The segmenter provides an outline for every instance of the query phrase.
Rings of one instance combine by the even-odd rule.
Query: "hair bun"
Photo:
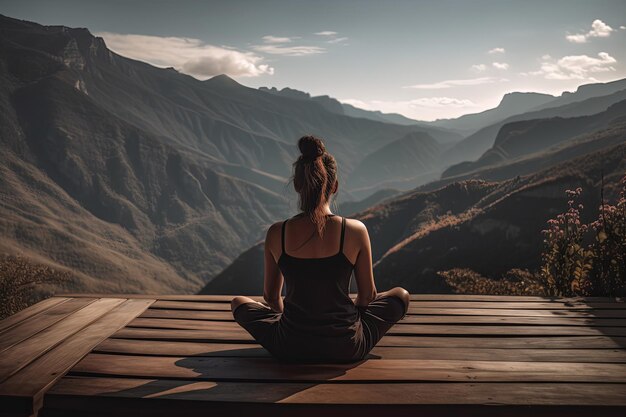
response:
[[[314,136],[307,135],[300,138],[298,142],[298,146],[303,158],[312,160],[323,155],[326,151],[322,140]]]

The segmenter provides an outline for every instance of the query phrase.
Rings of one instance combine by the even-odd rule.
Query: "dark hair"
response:
[[[337,175],[337,167],[335,159],[331,154],[327,152],[322,139],[311,135],[300,137],[298,145],[301,154],[293,164],[294,170],[293,179],[294,187],[299,196],[299,206],[303,213],[308,216],[315,225],[320,236],[322,236],[326,225],[327,215],[322,211],[322,206],[329,201]]]

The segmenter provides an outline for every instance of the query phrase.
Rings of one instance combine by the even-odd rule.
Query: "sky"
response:
[[[171,67],[200,79],[225,73],[248,87],[290,87],[316,95],[327,95],[365,109],[399,113],[418,120],[451,118],[496,107],[506,92],[532,91],[558,95],[565,91],[574,91],[578,85],[626,78],[626,0],[534,0],[512,1],[500,0],[374,1],[362,0],[308,1],[296,0],[242,1],[86,0],[0,0],[0,14],[44,24],[86,27],[95,35],[103,37],[109,48],[122,55],[148,62],[159,67]]]

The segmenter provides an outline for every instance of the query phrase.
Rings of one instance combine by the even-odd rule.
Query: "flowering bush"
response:
[[[621,181],[622,189],[616,206],[606,204],[602,195],[598,219],[587,225],[580,221],[583,206],[577,203],[582,191],[580,187],[575,190],[566,190],[569,197],[567,211],[548,221],[548,228],[542,231],[544,235],[544,250],[542,254],[542,264],[540,275],[548,295],[562,296],[585,295],[623,295],[625,291],[626,273],[626,175]],[[592,232],[596,238],[589,244],[584,244]]]
[[[542,254],[542,266],[540,272],[548,295],[559,296],[570,296],[584,291],[589,285],[587,278],[590,266],[590,252],[583,246],[583,239],[589,227],[580,221],[580,212],[583,208],[582,204],[576,204],[583,189],[579,187],[576,190],[566,190],[569,198],[567,211],[548,221],[548,228],[542,231],[544,235],[545,250]]]
[[[626,291],[626,175],[621,181],[621,190],[616,206],[605,204],[603,197],[600,205],[598,219],[590,225],[595,234],[596,238],[591,247],[593,254],[593,266],[591,272],[593,279],[593,284],[590,292],[596,295],[607,295],[611,296],[624,295]]]

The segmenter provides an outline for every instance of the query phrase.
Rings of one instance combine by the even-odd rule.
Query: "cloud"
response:
[[[471,66],[470,69],[477,72],[482,72],[486,70],[487,68],[488,67],[484,64],[475,64]]]
[[[493,62],[492,65],[495,68],[501,70],[506,70],[509,68],[509,64],[507,63]]]
[[[292,42],[293,39],[289,37],[278,37],[270,35],[267,35],[262,37],[262,38],[265,43],[287,43]]]
[[[466,113],[468,108],[475,108],[476,104],[468,99],[442,96],[444,97],[427,97],[408,100],[389,101],[385,100],[367,100],[367,101],[356,99],[339,99],[340,102],[352,105],[359,108],[372,111],[381,111],[385,113],[398,113],[417,120],[432,120],[442,117],[454,117]]]
[[[622,25],[620,27],[621,30],[626,30],[626,26]]]
[[[428,97],[426,98],[421,98],[415,99],[408,101],[409,106],[422,107],[472,107],[476,105],[470,100],[468,99],[462,99],[451,97]]]
[[[302,56],[318,54],[325,53],[326,49],[322,47],[314,46],[288,46],[276,44],[267,44],[265,45],[253,45],[252,48],[257,51],[260,52],[277,55],[292,56]]]
[[[331,44],[335,44],[346,41],[349,39],[346,37],[338,37],[336,36],[340,33],[333,31],[320,31],[313,34],[320,36],[330,38],[330,39],[326,41],[327,43]]]
[[[349,40],[348,39],[348,37],[339,37],[337,38],[331,39],[327,41],[327,43],[334,44],[345,41]]]
[[[608,37],[613,30],[610,26],[606,24],[602,21],[596,18],[592,24],[592,28],[587,35],[591,37]]]
[[[617,60],[606,52],[599,52],[597,58],[585,55],[580,55],[564,56],[556,61],[552,60],[547,60],[541,64],[540,70],[522,74],[525,75],[543,75],[545,79],[564,80],[569,80],[576,79],[580,80],[587,79],[593,79],[592,74],[602,72],[615,71],[613,64],[617,64]]]
[[[496,47],[496,48],[491,49],[487,52],[490,54],[503,53],[505,53],[505,49],[500,47]]]
[[[401,106],[408,107],[427,107],[431,108],[454,107],[471,107],[475,106],[475,103],[468,99],[462,99],[451,97],[426,97],[410,100],[392,101],[376,100],[364,101],[356,99],[339,99],[340,102],[348,104],[368,110],[373,110],[381,108],[389,108]]]
[[[592,29],[585,34],[566,35],[566,39],[571,42],[576,43],[586,43],[589,38],[596,37],[608,37],[615,30],[606,24],[600,19],[597,19],[592,22]]]
[[[575,43],[586,43],[587,39],[587,36],[584,34],[578,34],[576,35],[567,35],[566,38],[569,41]]]
[[[274,55],[293,56],[304,56],[325,53],[326,49],[318,46],[298,45],[284,45],[289,44],[296,39],[300,39],[300,37],[278,37],[270,35],[262,36],[262,39],[265,45],[252,45],[252,49],[256,51]],[[339,41],[347,39],[348,38],[339,38]]]
[[[173,67],[179,71],[193,76],[200,79],[204,79],[221,74],[227,74],[232,76],[251,77],[274,73],[274,68],[263,63],[263,58],[253,53],[239,51],[235,49],[207,44],[198,39],[178,37],[166,37],[131,34],[122,34],[106,32],[100,32],[95,35],[102,37],[110,49],[126,57],[147,62],[158,67]]]
[[[500,81],[508,81],[507,79],[501,78],[502,79],[491,77],[480,77],[478,78],[466,79],[448,80],[434,83],[426,84],[419,84],[408,86],[402,88],[427,89],[442,89],[454,87],[459,86],[465,86],[478,85],[492,83]]]

